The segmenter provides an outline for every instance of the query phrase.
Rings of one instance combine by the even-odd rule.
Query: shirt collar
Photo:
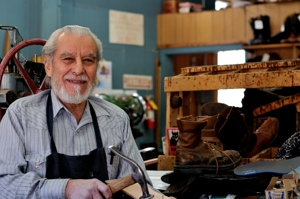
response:
[[[51,94],[53,110],[53,117],[55,118],[58,113],[61,109],[63,109],[71,114],[67,108],[62,104],[56,95],[51,88]],[[104,108],[98,108],[96,112],[96,117],[103,116],[103,115],[108,116],[110,116],[110,113]],[[90,106],[89,103],[87,103],[83,116],[84,119],[86,115],[88,117],[87,121],[92,121],[92,119],[89,106]],[[93,103],[96,99],[101,101],[102,100],[97,97],[93,96],[90,96],[88,100],[89,101],[90,101],[94,108],[95,110],[96,104],[94,107],[94,103]],[[107,103],[106,106],[109,106]]]
[[[53,115],[54,119],[58,113],[61,109],[63,109],[71,114],[68,109],[64,106],[56,95],[51,88],[51,95],[52,103]],[[88,115],[90,116],[90,121],[91,119],[89,105],[89,104],[88,102],[85,108],[83,116],[87,114]]]

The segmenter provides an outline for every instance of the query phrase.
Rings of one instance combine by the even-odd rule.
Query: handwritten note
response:
[[[112,43],[124,44],[135,45],[143,46],[144,44],[144,17],[142,14],[138,14],[126,12],[111,10],[109,12],[109,42]]]

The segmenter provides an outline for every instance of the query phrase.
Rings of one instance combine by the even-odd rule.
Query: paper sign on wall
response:
[[[144,44],[144,19],[143,15],[139,14],[117,11],[113,10],[109,10],[109,42],[111,43],[126,44],[143,46]]]
[[[148,90],[152,90],[152,76],[140,75],[134,75],[124,74],[123,77],[123,88],[126,89],[137,89]]]
[[[96,87],[96,89],[112,89],[112,63],[111,61],[107,61],[102,59],[100,62],[100,67],[97,72],[97,76],[98,84]]]

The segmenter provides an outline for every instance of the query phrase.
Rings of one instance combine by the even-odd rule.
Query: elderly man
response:
[[[7,110],[0,124],[0,198],[69,198],[111,198],[112,194],[109,188],[104,182],[105,180],[119,178],[132,173],[132,169],[128,164],[115,156],[111,165],[107,146],[113,145],[127,156],[134,160],[145,170],[144,164],[132,135],[127,114],[115,105],[90,95],[97,83],[96,74],[102,54],[102,45],[100,41],[88,28],[77,26],[66,26],[53,32],[42,51],[48,81],[51,88],[35,95],[22,98],[14,102]],[[146,180],[151,184],[148,175]]]

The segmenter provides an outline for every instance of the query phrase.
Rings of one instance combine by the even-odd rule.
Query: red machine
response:
[[[12,47],[4,57],[1,62],[0,67],[0,122],[2,117],[5,112],[6,108],[15,100],[20,96],[19,93],[25,91],[17,88],[17,79],[23,79],[30,92],[28,94],[35,94],[40,91],[46,89],[44,80],[39,87],[36,84],[33,80],[20,62],[19,57],[19,51],[25,47],[32,45],[44,45],[46,42],[46,40],[40,39],[32,39],[28,40],[20,41],[22,38],[19,33],[17,28],[13,26],[0,25],[0,29],[5,30],[9,33],[11,41],[11,45]],[[11,68],[16,68],[13,70],[9,69]],[[7,70],[8,66],[10,68]]]

